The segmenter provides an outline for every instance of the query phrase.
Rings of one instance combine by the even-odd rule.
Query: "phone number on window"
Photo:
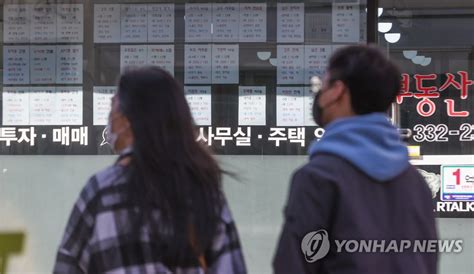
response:
[[[464,123],[456,129],[451,129],[445,124],[440,124],[436,125],[432,124],[422,125],[423,124],[418,124],[413,127],[413,140],[417,142],[449,142],[451,138],[455,138],[462,142],[474,141],[474,125],[466,123]]]

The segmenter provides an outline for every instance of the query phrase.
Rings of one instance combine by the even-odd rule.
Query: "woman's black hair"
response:
[[[194,122],[181,85],[167,72],[157,67],[143,67],[126,71],[120,77],[117,94],[119,102],[119,111],[128,118],[134,138],[133,151],[126,175],[129,182],[129,198],[133,205],[138,208],[137,221],[134,225],[137,230],[145,223],[150,223],[152,240],[157,243],[163,262],[170,267],[195,264],[197,257],[211,245],[217,229],[224,201],[221,186],[222,171],[208,149],[202,144],[196,141],[196,132]]]

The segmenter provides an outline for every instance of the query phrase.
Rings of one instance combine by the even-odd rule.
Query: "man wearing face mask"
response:
[[[399,274],[404,273],[437,274],[437,252],[417,252],[410,248],[387,251],[385,247],[362,249],[341,245],[342,240],[355,240],[359,245],[364,239],[387,243],[394,239],[399,244],[403,239],[413,245],[415,240],[436,240],[437,236],[430,190],[421,176],[410,163],[406,147],[401,141],[397,129],[390,123],[387,112],[400,90],[400,73],[397,67],[376,47],[359,45],[342,48],[331,57],[321,88],[315,97],[313,108],[313,116],[317,124],[326,130],[321,140],[312,143],[309,149],[309,162],[294,173],[284,214],[284,224],[273,263],[274,273],[375,274]]]

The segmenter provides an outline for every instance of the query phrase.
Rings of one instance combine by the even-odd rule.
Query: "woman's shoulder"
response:
[[[121,166],[117,165],[112,165],[96,173],[89,178],[86,184],[83,188],[80,195],[80,199],[82,202],[87,204],[92,202],[95,200],[99,200],[108,193],[112,192],[116,192],[118,186],[122,184],[126,181],[124,176],[125,168]]]
[[[126,167],[119,165],[115,164],[117,165],[112,165],[105,168],[99,171],[92,176],[96,178],[98,185],[99,190],[101,190],[121,183],[125,182],[124,177],[126,171]]]

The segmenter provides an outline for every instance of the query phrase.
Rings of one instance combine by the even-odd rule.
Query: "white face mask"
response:
[[[114,150],[115,152],[115,146],[118,139],[118,134],[112,132],[112,128],[111,119],[108,119],[107,130],[106,138],[106,142],[109,144],[113,151]]]
[[[126,129],[122,129],[117,133],[113,132],[112,130],[112,126],[111,119],[108,119],[107,131],[106,138],[106,142],[109,144],[113,151],[114,151],[119,154],[123,154],[121,153],[127,149],[128,148],[122,149],[124,150],[118,151],[116,149],[116,144],[120,134]]]

